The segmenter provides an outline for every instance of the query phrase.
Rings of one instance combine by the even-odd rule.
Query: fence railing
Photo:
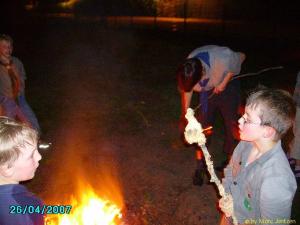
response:
[[[200,18],[191,18],[169,17],[145,16],[108,16],[104,17],[98,16],[83,16],[70,13],[54,13],[46,15],[49,18],[62,18],[70,20],[74,20],[90,22],[98,22],[108,27],[114,28],[125,27],[131,28],[156,29],[178,32],[200,32],[213,35],[224,35],[253,37],[279,38],[300,40],[300,32],[298,32],[299,23],[274,23],[270,21],[251,21],[229,20],[220,19]]]

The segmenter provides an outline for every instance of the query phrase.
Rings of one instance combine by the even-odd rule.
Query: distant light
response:
[[[29,3],[25,5],[25,10],[29,11],[32,10],[37,7],[37,4],[31,3],[29,1]]]
[[[53,143],[42,143],[38,145],[38,148],[41,149],[48,149],[51,145]]]
[[[65,8],[73,8],[75,4],[76,4],[81,0],[70,0],[60,3],[59,4],[60,7]]]

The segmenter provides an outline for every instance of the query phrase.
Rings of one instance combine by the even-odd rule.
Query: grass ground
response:
[[[27,86],[28,100],[39,118],[43,132],[42,137],[54,143],[51,150],[43,153],[43,159],[35,179],[25,185],[44,198],[47,203],[64,201],[76,190],[78,181],[84,181],[90,184],[100,193],[104,193],[109,187],[105,176],[109,173],[120,186],[127,211],[128,223],[132,225],[148,224],[153,225],[218,224],[220,215],[216,207],[218,197],[212,184],[196,187],[191,184],[191,177],[195,166],[193,148],[184,146],[180,140],[177,124],[180,113],[180,99],[176,88],[175,73],[177,67],[189,52],[196,47],[206,44],[228,45],[235,49],[246,52],[248,57],[242,72],[252,72],[271,66],[283,65],[286,69],[254,77],[242,79],[243,96],[259,83],[274,87],[279,87],[292,91],[295,84],[296,73],[299,68],[295,45],[279,39],[275,40],[266,39],[254,40],[249,37],[210,36],[201,32],[188,34],[126,29],[114,30],[103,28],[98,24],[51,21],[32,21],[24,26],[12,30],[15,40],[15,54],[23,60],[28,75]],[[223,137],[222,120],[218,119],[215,129],[213,145],[210,150],[217,164],[223,157],[221,150]],[[293,218],[300,222],[299,191],[293,209]]]

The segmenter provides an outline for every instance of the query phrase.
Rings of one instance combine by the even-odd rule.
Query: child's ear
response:
[[[4,177],[10,177],[13,173],[13,167],[7,163],[4,164],[0,166],[0,174]]]
[[[276,130],[272,127],[268,126],[265,126],[264,129],[264,138],[269,138],[273,139],[276,134]]]

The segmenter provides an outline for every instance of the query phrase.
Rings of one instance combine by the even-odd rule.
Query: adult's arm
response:
[[[193,91],[187,92],[181,91],[181,117],[184,117],[186,113],[187,109],[188,108],[189,108],[193,93]]]
[[[229,62],[226,63],[226,59],[225,61],[221,60],[221,65],[223,62],[224,68],[227,68],[227,72],[228,71],[225,76],[221,83],[217,85],[214,89],[214,93],[218,94],[219,93],[225,90],[228,84],[231,80],[233,76],[239,74],[240,72],[242,63],[245,61],[246,57],[246,56],[244,53],[240,52],[231,52],[231,57],[229,57]]]
[[[218,94],[225,90],[227,86],[227,85],[230,81],[234,75],[234,73],[230,72],[228,72],[225,76],[221,83],[217,85],[214,89],[214,93],[217,94]]]
[[[196,92],[200,92],[201,90],[201,88],[199,84],[196,84],[193,89],[189,92],[180,91],[181,97],[181,113],[179,125],[180,132],[183,132],[187,123],[187,119],[186,121],[185,115],[187,110],[190,106],[192,97],[194,91]]]
[[[185,115],[187,110],[190,106],[191,101],[193,93],[194,92],[200,92],[201,90],[201,88],[199,84],[197,83],[194,87],[190,92],[187,92],[181,91],[181,99],[182,113],[183,117]]]

